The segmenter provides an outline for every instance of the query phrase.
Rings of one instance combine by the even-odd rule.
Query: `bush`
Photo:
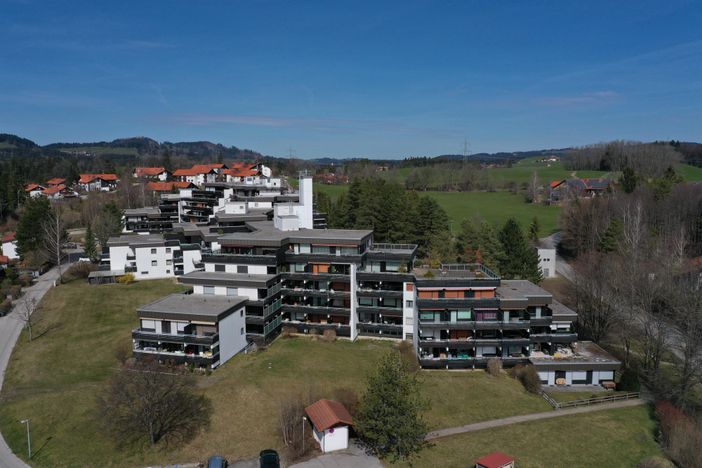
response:
[[[520,381],[526,390],[531,393],[538,394],[541,392],[541,381],[537,371],[533,365],[527,365],[519,364],[511,369],[510,374],[512,377]]]
[[[12,307],[12,303],[10,299],[5,299],[0,302],[0,316],[2,316],[6,315],[11,311]]]
[[[117,278],[117,282],[120,284],[130,284],[135,281],[135,277],[132,273],[128,273],[123,275],[122,275]]]
[[[298,332],[296,328],[292,326],[287,325],[282,327],[281,333],[281,337],[285,338],[289,338],[290,337],[294,334]]]
[[[333,392],[333,399],[343,405],[354,418],[357,413],[359,404],[359,399],[358,395],[355,390],[345,387],[337,387]]]
[[[336,330],[330,329],[325,329],[322,336],[322,340],[326,342],[333,342],[337,339],[337,335]]]
[[[631,392],[636,392],[640,391],[640,384],[638,374],[632,369],[627,369],[623,371],[617,384],[617,390]]]
[[[132,347],[128,341],[121,341],[115,349],[114,354],[115,358],[122,364],[126,364],[127,360],[132,357],[133,354]]]
[[[24,273],[18,277],[18,281],[19,283],[22,287],[26,287],[31,286],[32,282],[33,279],[31,275],[27,273]]]
[[[501,373],[503,366],[501,358],[490,358],[487,362],[487,366],[486,370],[488,374],[494,377],[498,377]]]
[[[644,459],[635,468],[674,468],[674,465],[668,460],[664,458],[658,456],[655,456]]]
[[[65,277],[67,281],[78,279],[87,279],[90,273],[97,270],[97,265],[93,264],[89,262],[78,262],[70,267],[65,273]]]
[[[406,366],[407,370],[413,373],[419,371],[420,368],[416,353],[414,349],[413,344],[409,341],[401,341],[398,346],[398,349],[401,355],[403,361]]]
[[[315,339],[319,337],[320,333],[319,329],[315,328],[311,328],[310,330],[309,328],[309,335],[314,337]]]
[[[697,424],[691,418],[678,408],[668,401],[661,401],[656,404],[655,414],[659,421],[661,434],[660,440],[668,456],[680,466],[691,467],[702,466],[702,453],[699,449],[702,445],[702,428]]]

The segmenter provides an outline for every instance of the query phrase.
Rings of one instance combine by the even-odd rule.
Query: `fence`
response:
[[[638,392],[623,393],[591,398],[562,402],[558,402],[555,400],[545,392],[541,392],[542,397],[555,409],[559,409],[583,406],[589,406],[589,405],[606,403],[624,400],[635,399],[640,398],[640,393]]]

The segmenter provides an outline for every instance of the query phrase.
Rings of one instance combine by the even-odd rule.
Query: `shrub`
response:
[[[674,468],[674,465],[668,460],[664,458],[658,456],[655,456],[644,459],[635,468]]]
[[[292,326],[287,325],[282,327],[281,333],[281,337],[285,338],[289,338],[290,337],[294,334],[298,332],[296,328]]]
[[[640,384],[638,374],[632,369],[626,369],[621,375],[618,383],[617,384],[617,390],[623,391],[634,392],[638,392],[640,389]]]
[[[537,371],[533,365],[525,365],[519,364],[511,369],[510,374],[512,377],[520,381],[526,390],[531,393],[538,394],[541,392],[541,381]]]
[[[87,279],[90,273],[97,270],[97,265],[87,262],[78,262],[70,267],[65,273],[65,278],[69,281],[76,279]]]
[[[33,280],[31,275],[27,273],[24,273],[18,277],[18,281],[19,283],[22,287],[26,287],[31,286]]]
[[[333,342],[337,339],[337,335],[336,330],[330,329],[324,329],[322,337],[323,341],[329,342]]]
[[[659,421],[661,434],[661,442],[668,456],[680,466],[702,466],[702,453],[699,449],[702,444],[702,428],[697,424],[691,418],[678,408],[668,401],[661,401],[656,404],[655,414]]]
[[[398,349],[401,355],[403,361],[406,366],[407,370],[413,373],[419,371],[420,368],[416,353],[414,349],[413,344],[409,341],[404,341],[399,342]]]
[[[128,273],[123,275],[122,275],[117,278],[117,282],[121,284],[130,284],[135,281],[135,277],[132,273]]]
[[[500,374],[503,366],[501,358],[490,358],[487,362],[487,366],[486,370],[488,374],[494,377],[498,377]]]
[[[0,302],[0,316],[6,315],[11,311],[12,307],[12,303],[10,299],[5,299]]]
[[[309,328],[309,335],[313,336],[314,338],[318,338],[320,334],[319,329],[315,328],[311,328],[310,330]]]
[[[115,349],[114,354],[115,357],[120,363],[125,364],[129,358],[131,358],[133,354],[132,348],[128,341],[121,341]]]
[[[11,285],[7,290],[6,294],[12,297],[12,299],[16,299],[20,297],[21,293],[21,286],[19,285]]]
[[[359,399],[358,395],[355,390],[345,387],[339,387],[333,390],[333,399],[337,401],[343,405],[348,410],[352,417],[355,417],[358,409],[359,403]]]

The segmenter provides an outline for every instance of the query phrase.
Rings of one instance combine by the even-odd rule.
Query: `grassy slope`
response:
[[[542,237],[558,229],[558,219],[561,208],[557,206],[534,205],[525,203],[522,196],[503,191],[501,192],[422,192],[421,195],[427,195],[435,199],[444,209],[447,213],[454,231],[458,230],[462,221],[477,215],[494,224],[500,228],[509,217],[515,217],[525,230],[535,215],[540,221]],[[328,194],[331,198],[335,199],[342,193],[346,193],[348,185],[327,185],[317,184],[314,189]]]
[[[687,181],[702,181],[702,168],[685,164],[680,164],[676,167],[676,171]]]
[[[222,453],[232,459],[256,455],[261,448],[282,446],[276,425],[277,403],[281,398],[313,389],[327,397],[335,387],[347,387],[362,392],[366,374],[375,364],[376,358],[392,346],[392,342],[365,340],[328,343],[303,339],[280,339],[264,352],[237,356],[208,377],[199,377],[199,388],[213,400],[215,412],[210,430],[193,438],[189,443],[154,452],[131,447],[118,449],[100,431],[95,415],[95,400],[117,365],[113,350],[120,344],[128,344],[130,331],[136,324],[135,307],[180,288],[169,281],[151,281],[128,285],[92,286],[79,282],[64,285],[48,294],[42,310],[43,322],[38,328],[48,332],[30,344],[23,340],[18,344],[10,364],[0,406],[0,428],[12,448],[21,455],[26,451],[24,429],[17,421],[28,417],[32,419],[35,456],[33,463],[38,466],[80,466],[88,464],[127,466],[202,460],[212,453]],[[550,408],[541,398],[526,393],[518,383],[506,377],[494,379],[481,372],[457,372],[427,371],[420,374],[423,392],[433,405],[425,417],[432,428],[447,427],[516,414],[546,411]]]
[[[435,445],[422,453],[420,458],[412,465],[416,467],[467,467],[480,457],[494,451],[501,451],[515,457],[520,468],[539,467],[586,467],[603,466],[632,467],[642,460],[654,455],[661,455],[655,440],[655,424],[651,418],[647,407],[641,406],[591,413],[514,425],[464,434],[434,441]]]

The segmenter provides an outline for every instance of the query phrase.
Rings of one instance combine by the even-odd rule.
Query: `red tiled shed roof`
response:
[[[11,242],[16,240],[16,232],[12,231],[9,231],[4,234],[2,238],[2,242]]]
[[[62,184],[58,185],[52,186],[43,191],[44,194],[51,195],[55,194],[67,188],[66,187],[66,186]]]
[[[195,187],[195,185],[186,181],[181,182],[149,182],[146,186],[148,190],[157,191],[171,191],[177,189]]]
[[[352,417],[341,403],[332,400],[322,399],[305,408],[306,413],[312,422],[317,431],[324,431],[332,427],[339,425],[353,425]]]
[[[40,185],[35,183],[30,183],[25,186],[25,190],[26,192],[30,192],[37,189],[42,189],[44,188]]]
[[[481,458],[476,461],[476,465],[486,468],[500,468],[510,464],[516,460],[514,458],[501,452],[494,452]]]
[[[5,264],[5,265],[9,264],[9,258],[8,256],[0,255],[0,264]]]
[[[164,167],[135,167],[135,173],[137,177],[152,176],[157,176],[162,173],[166,171]]]
[[[97,179],[100,179],[106,181],[117,181],[119,177],[115,174],[100,173],[102,174],[80,174],[80,178],[79,182],[84,184],[89,183]]]
[[[48,180],[47,181],[47,185],[55,185],[64,184],[66,180],[65,178],[53,178]]]

